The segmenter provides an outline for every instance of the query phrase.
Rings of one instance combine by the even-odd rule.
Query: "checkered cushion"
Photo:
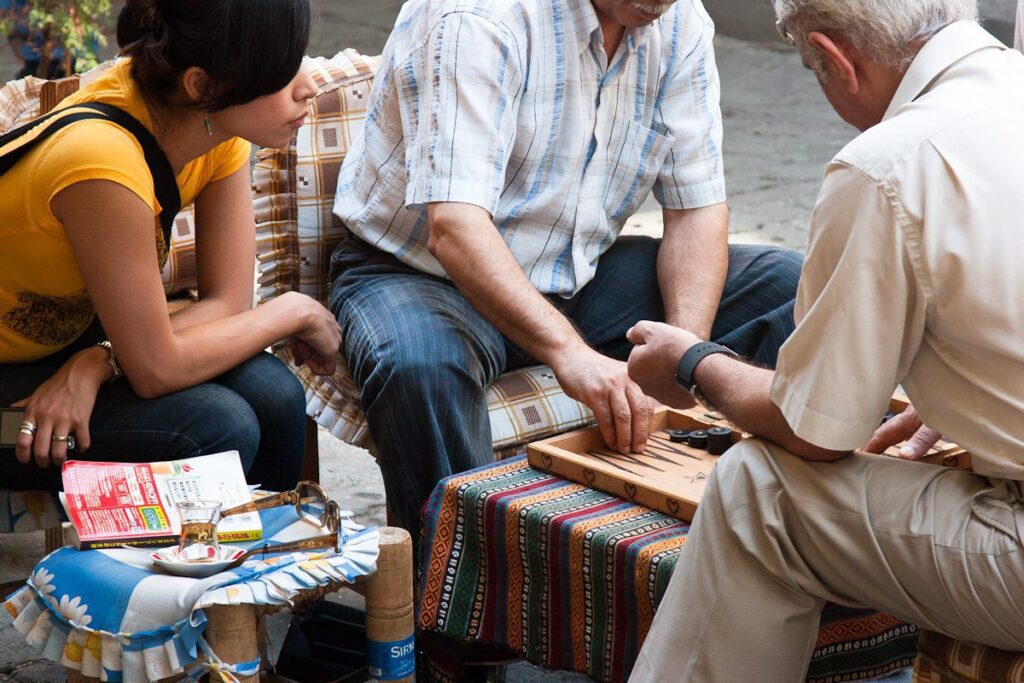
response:
[[[169,297],[197,287],[197,266],[195,248],[195,224],[194,205],[190,205],[179,212],[173,221],[168,258],[161,273],[165,292]]]
[[[330,286],[328,274],[332,250],[348,232],[332,212],[339,169],[352,139],[362,132],[368,98],[379,59],[347,50],[330,59],[318,58],[307,61],[320,88],[306,123],[287,147],[258,151],[253,177],[259,265],[257,297],[262,303],[286,291],[297,290],[326,303]],[[489,389],[488,400],[494,448],[499,455],[520,452],[524,443],[586,425],[592,418],[590,410],[563,394],[549,368],[539,367],[506,373]],[[358,388],[341,358],[333,377],[318,377],[304,367],[294,368],[288,348],[277,349],[306,387],[308,413],[335,436],[350,443],[370,445],[370,437],[360,403]]]
[[[933,632],[921,630],[918,642],[919,654],[914,666],[913,683],[1024,683],[1024,653],[1008,652],[985,646],[956,640]]]

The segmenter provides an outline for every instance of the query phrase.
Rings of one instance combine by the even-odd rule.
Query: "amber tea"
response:
[[[184,561],[206,561],[219,555],[219,544],[217,538],[217,524],[220,518],[221,503],[214,501],[203,501],[182,501],[177,504],[181,525],[178,549],[179,558]]]

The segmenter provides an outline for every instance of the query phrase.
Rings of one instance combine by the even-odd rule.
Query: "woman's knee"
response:
[[[304,414],[305,394],[301,382],[279,359],[266,352],[257,355],[219,377],[214,382],[229,389],[243,398],[259,414],[270,411]]]
[[[202,455],[232,450],[238,450],[244,471],[248,470],[256,458],[261,436],[260,424],[256,413],[248,401],[227,387],[211,383],[188,389],[190,408],[188,418],[169,425],[185,442],[191,442],[197,455]]]

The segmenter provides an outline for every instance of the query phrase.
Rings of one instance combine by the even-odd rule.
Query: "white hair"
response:
[[[815,31],[842,35],[856,48],[880,63],[890,66],[904,66],[912,60],[922,44],[948,25],[961,20],[978,20],[978,0],[773,0],[776,13],[781,23],[796,40],[802,51],[806,53],[806,35]]]

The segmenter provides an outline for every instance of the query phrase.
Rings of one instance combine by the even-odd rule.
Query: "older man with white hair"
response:
[[[631,330],[630,374],[646,392],[670,403],[687,404],[690,389],[755,436],[726,453],[711,478],[674,575],[633,673],[633,681],[799,681],[805,674],[824,601],[875,608],[953,637],[1013,650],[1024,650],[1024,504],[1018,482],[1024,479],[1024,197],[1024,58],[978,27],[974,0],[775,0],[781,34],[798,49],[838,114],[864,132],[830,162],[811,224],[810,244],[796,304],[797,329],[781,350],[776,373],[745,364],[685,331],[646,321]],[[910,436],[922,423],[913,416],[878,429],[893,390],[902,383],[923,421],[972,451],[974,473],[870,454]]]

